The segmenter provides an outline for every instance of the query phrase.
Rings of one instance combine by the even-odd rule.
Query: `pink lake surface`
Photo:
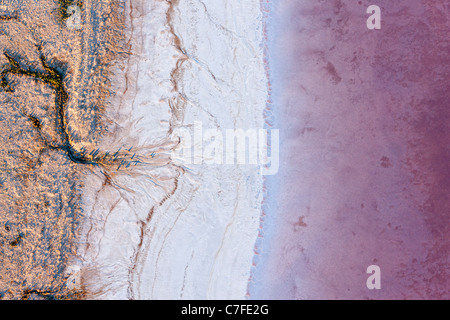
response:
[[[444,0],[426,1],[358,1],[348,0],[314,1],[283,0],[272,5],[267,28],[269,73],[272,89],[270,107],[274,116],[270,120],[272,126],[280,129],[280,170],[277,176],[267,178],[264,223],[255,258],[255,266],[249,286],[250,299],[449,299],[449,250],[450,136],[449,89],[450,60],[449,31],[450,3]],[[368,30],[366,8],[373,3],[381,8],[382,30]],[[368,290],[366,268],[377,264],[381,269],[381,290]]]

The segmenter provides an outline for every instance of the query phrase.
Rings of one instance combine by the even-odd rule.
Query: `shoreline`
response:
[[[106,116],[115,122],[111,136],[102,142],[104,147],[130,145],[140,149],[149,147],[166,150],[154,153],[154,162],[167,153],[167,158],[157,167],[133,167],[129,174],[118,174],[110,181],[99,175],[89,175],[84,206],[90,209],[89,248],[83,253],[87,262],[81,277],[96,299],[244,299],[250,271],[254,245],[257,236],[262,196],[262,177],[257,166],[211,166],[201,163],[173,162],[169,154],[178,147],[177,128],[193,130],[195,121],[201,121],[208,128],[225,129],[252,128],[263,129],[263,111],[265,104],[265,80],[258,32],[260,15],[259,6],[219,2],[207,5],[194,1],[167,3],[131,0],[127,5],[127,34],[132,53],[125,65],[117,69],[114,89],[117,93],[106,110]],[[248,36],[248,28],[256,31]]]

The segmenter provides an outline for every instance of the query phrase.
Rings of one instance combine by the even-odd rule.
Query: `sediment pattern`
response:
[[[0,299],[75,299],[85,297],[85,292],[80,283],[73,284],[70,266],[77,258],[77,247],[79,240],[79,224],[83,214],[80,204],[82,185],[79,176],[86,170],[101,166],[105,175],[112,168],[117,169],[139,163],[139,156],[129,151],[101,152],[93,146],[104,131],[99,121],[107,92],[108,76],[107,67],[117,56],[117,49],[110,50],[120,44],[120,24],[111,20],[120,21],[120,3],[116,1],[97,2],[93,1],[3,1],[0,15],[0,48],[2,53],[0,73],[1,85],[0,94],[2,113],[0,120],[1,159],[0,174],[0,235]],[[67,28],[67,21],[71,19],[71,6],[82,8],[85,19],[77,28]],[[80,91],[82,96],[91,103],[80,103]],[[93,11],[97,20],[89,19]],[[84,68],[78,67],[83,62]]]

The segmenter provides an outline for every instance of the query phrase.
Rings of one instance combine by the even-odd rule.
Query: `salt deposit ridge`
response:
[[[108,178],[98,172],[89,175],[85,180],[84,206],[87,219],[83,231],[83,240],[79,248],[80,259],[78,278],[95,299],[245,299],[260,221],[263,196],[263,178],[260,165],[244,164],[239,165],[209,164],[199,161],[185,163],[171,156],[180,146],[179,129],[190,130],[194,136],[194,122],[201,123],[204,128],[224,132],[231,129],[264,129],[264,111],[268,93],[262,45],[263,39],[262,15],[259,1],[216,0],[212,1],[185,0],[175,1],[126,0],[126,36],[130,54],[116,66],[113,82],[115,94],[105,115],[111,122],[111,134],[102,142],[107,150],[130,147],[151,152],[151,164],[143,167],[136,166],[123,173],[118,172]]]

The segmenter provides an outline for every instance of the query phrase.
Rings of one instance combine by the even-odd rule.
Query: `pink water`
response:
[[[271,109],[276,115],[270,119],[273,126],[280,128],[280,171],[276,177],[267,177],[266,184],[265,216],[249,290],[250,298],[287,299],[449,299],[449,249],[450,138],[449,87],[449,2],[442,0],[428,1],[412,0],[407,2],[380,0],[375,2],[342,0],[324,1],[284,1],[273,4],[268,20],[268,66],[272,86]],[[374,3],[381,8],[382,30],[370,30],[366,27],[367,7]],[[365,283],[369,275],[365,271],[372,264],[381,268],[381,290],[369,290]]]

